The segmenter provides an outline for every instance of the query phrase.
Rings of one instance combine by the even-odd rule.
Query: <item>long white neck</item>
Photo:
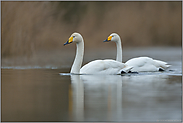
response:
[[[122,51],[121,40],[120,38],[118,42],[116,42],[117,50],[116,62],[117,61],[122,62]]]
[[[76,47],[77,51],[76,49],[76,54],[74,62],[71,69],[70,73],[79,74],[80,73],[80,69],[82,64],[84,52],[84,43],[82,38],[82,41],[78,43],[76,43]]]

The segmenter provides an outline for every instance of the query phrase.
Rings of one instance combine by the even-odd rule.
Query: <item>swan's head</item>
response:
[[[103,41],[106,42],[111,42],[109,41],[119,42],[120,41],[120,37],[117,33],[113,33],[105,40]]]
[[[66,43],[63,44],[66,45],[74,42],[78,43],[83,41],[83,39],[81,35],[82,34],[80,34],[76,32],[72,34]]]

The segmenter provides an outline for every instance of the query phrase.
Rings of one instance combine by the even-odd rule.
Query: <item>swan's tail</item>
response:
[[[158,60],[153,60],[159,65],[157,66],[164,68],[162,69],[166,69],[170,67],[172,65],[170,65],[166,62]]]

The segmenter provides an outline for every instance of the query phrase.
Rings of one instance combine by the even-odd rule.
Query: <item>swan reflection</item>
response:
[[[74,121],[153,121],[162,120],[168,117],[169,120],[174,119],[181,120],[181,90],[180,86],[181,82],[177,77],[165,75],[134,75],[130,76],[110,75],[71,75],[72,96],[73,102],[73,108],[72,112]]]
[[[73,96],[73,110],[74,120],[79,121],[80,121],[84,120],[84,116],[87,119],[92,120],[96,120],[96,117],[100,118],[98,119],[100,122],[100,119],[104,119],[107,117],[113,117],[113,114],[119,113],[117,114],[121,115],[122,99],[122,76],[118,75],[71,75],[72,92]],[[92,114],[92,118],[90,114]],[[96,111],[99,110],[99,112]],[[84,111],[85,108],[85,113]]]
[[[179,79],[178,80],[175,76],[161,75],[147,75],[143,76],[124,76],[123,79],[123,114],[122,119],[126,121],[150,121],[167,120],[165,119],[174,120],[181,120],[181,90],[180,86],[181,82],[181,75]]]
[[[71,75],[72,92],[73,98],[72,96],[73,100],[73,116],[74,116],[73,118],[77,121],[83,121],[84,119],[84,89],[83,85],[84,87],[83,83],[80,78],[80,75]]]

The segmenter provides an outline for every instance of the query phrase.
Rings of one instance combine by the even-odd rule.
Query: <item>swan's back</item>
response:
[[[159,71],[160,68],[164,70],[165,69],[171,66],[166,63],[166,62],[158,60],[155,60],[151,58],[147,57],[136,57],[138,58],[134,58],[129,60],[124,64],[130,65],[128,66],[132,66],[135,67],[131,70],[134,71],[139,71],[137,72],[142,71]]]
[[[159,66],[166,69],[167,68],[171,66],[172,65],[168,65],[168,63],[163,61],[158,60],[154,60]]]
[[[123,63],[113,60],[95,60],[91,62],[90,62],[82,67],[80,70],[80,74],[120,74],[122,69],[127,68],[127,66]]]

